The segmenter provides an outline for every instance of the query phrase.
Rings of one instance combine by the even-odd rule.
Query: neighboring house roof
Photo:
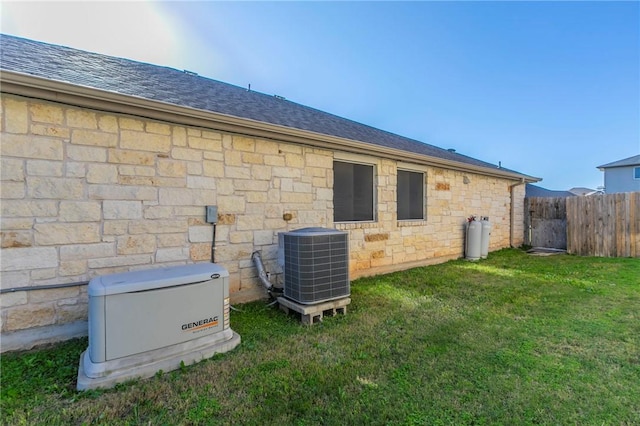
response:
[[[369,126],[286,100],[282,97],[268,95],[211,79],[190,72],[113,57],[7,35],[0,35],[0,67],[2,71],[3,91],[20,94],[32,86],[38,86],[40,92],[55,90],[124,105],[130,102],[138,107],[145,101],[144,106],[150,109],[159,108],[175,117],[189,115],[210,119],[214,116],[230,125],[241,121],[243,126],[258,128],[262,122],[268,124],[268,130],[312,139],[325,135],[345,147],[362,145],[360,149],[368,147],[371,152],[385,153],[389,156],[402,152],[411,154],[410,158],[419,162],[440,161],[443,165],[533,182],[539,179],[470,157]],[[58,100],[52,94],[50,100]]]
[[[631,157],[616,161],[602,165],[596,167],[601,170],[608,168],[621,167],[636,166],[640,166],[640,155],[636,155]]]
[[[595,190],[593,189],[582,187],[574,187],[569,190],[570,193],[574,195],[581,196],[585,196],[592,195],[601,194],[605,193],[602,190],[598,189]]]
[[[525,192],[525,197],[564,197],[575,196],[575,194],[569,191],[551,190],[528,183],[527,182]]]

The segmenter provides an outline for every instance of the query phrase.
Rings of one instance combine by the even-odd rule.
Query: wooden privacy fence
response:
[[[640,192],[631,192],[614,194],[587,196],[566,197],[567,231],[567,251],[572,254],[608,257],[640,257]]]
[[[527,197],[525,200],[525,243],[530,246],[560,249],[567,249],[567,230],[566,197]]]

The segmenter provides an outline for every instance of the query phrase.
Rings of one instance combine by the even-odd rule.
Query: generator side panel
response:
[[[203,282],[137,292],[116,294],[105,298],[105,319],[106,329],[105,336],[106,344],[105,352],[107,361],[148,351],[188,341],[200,337],[223,331],[225,318],[224,307],[225,292],[228,287],[227,276]]]

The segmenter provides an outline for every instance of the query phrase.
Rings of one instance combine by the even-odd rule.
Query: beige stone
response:
[[[229,178],[236,179],[251,179],[251,172],[250,168],[246,167],[241,167],[225,166],[225,176]]]
[[[205,160],[201,162],[202,168],[202,174],[208,177],[221,178],[225,176],[225,167],[222,162],[216,161]]]
[[[187,169],[187,174],[190,175],[198,175],[198,176],[203,174],[203,168],[202,163],[198,162],[191,162],[191,161],[186,163]]]
[[[3,200],[0,206],[1,215],[3,218],[22,217],[26,217],[30,218],[37,217],[55,217],[58,213],[57,203],[55,201],[47,200]]]
[[[138,201],[104,200],[102,209],[103,211],[103,216],[105,220],[114,219],[138,219],[142,218],[142,203]]]
[[[187,188],[200,189],[216,189],[216,179],[211,177],[191,176],[187,176]]]
[[[170,248],[160,248],[156,251],[155,255],[155,259],[156,263],[176,262],[180,262],[189,260],[190,255],[188,247],[172,247]]]
[[[274,232],[271,230],[258,230],[253,232],[253,243],[258,246],[269,245],[274,243]]]
[[[12,248],[27,247],[31,247],[33,244],[32,231],[1,231],[0,234],[1,246],[3,249]]]
[[[103,235],[108,236],[118,235],[122,235],[127,234],[128,230],[129,220],[106,220],[103,224]]]
[[[97,147],[74,145],[68,145],[67,148],[67,156],[70,160],[86,162],[95,162],[102,163],[107,161],[107,151],[105,148]]]
[[[128,187],[119,185],[90,185],[88,189],[89,199],[108,200],[126,200],[149,201],[156,201],[158,198],[158,193],[156,188],[131,186]]]
[[[125,176],[141,176],[148,177],[155,176],[157,170],[153,167],[147,166],[122,165],[121,165],[118,168],[118,174]]]
[[[179,147],[183,147],[187,145],[187,140],[186,129],[183,127],[178,126],[174,126],[172,129],[172,142],[173,146]]]
[[[272,169],[270,166],[256,165],[251,166],[251,175],[252,179],[257,180],[261,180],[270,181],[272,177]]]
[[[190,226],[188,230],[188,234],[189,242],[194,243],[199,243],[203,242],[212,241],[213,229],[212,225],[204,225],[202,226]]]
[[[236,151],[226,151],[225,153],[224,160],[224,164],[227,166],[232,166],[241,167],[245,164],[243,164],[243,159],[242,152]]]
[[[68,128],[54,125],[40,124],[31,124],[30,128],[30,132],[35,135],[47,136],[65,139],[69,139],[71,134],[70,130]]]
[[[188,148],[174,147],[171,151],[171,157],[177,160],[197,161],[201,161],[203,157],[202,151]]]
[[[24,134],[28,133],[29,120],[27,102],[11,97],[3,96],[5,125],[5,131],[9,133]],[[6,144],[5,143],[4,139],[2,145]]]
[[[55,321],[55,310],[53,304],[49,303],[47,304],[32,304],[11,308],[7,313],[5,328],[5,331],[12,331],[53,324]]]
[[[209,139],[198,137],[193,137],[189,136],[188,139],[188,146],[193,149],[203,150],[220,151],[222,150],[222,143],[221,139]]]
[[[26,287],[31,285],[30,272],[27,270],[21,270],[17,271],[3,271],[1,275],[0,284],[0,288],[4,289]]]
[[[186,176],[186,166],[184,162],[180,161],[176,161],[164,159],[158,159],[157,164],[157,172],[159,176],[178,177],[182,177]]]
[[[138,131],[143,131],[144,129],[144,123],[140,120],[127,117],[119,117],[119,125],[121,129],[131,130]]]
[[[157,245],[159,248],[176,247],[188,247],[184,234],[180,233],[172,234],[157,235]]]
[[[74,276],[85,275],[88,271],[87,266],[87,262],[84,260],[72,260],[70,261],[61,261],[59,266],[58,272],[60,276]]]
[[[246,201],[249,203],[266,203],[269,201],[268,198],[267,193],[263,191],[249,191],[245,193]]]
[[[87,167],[86,179],[88,183],[95,184],[112,184],[118,182],[118,170],[115,165],[107,164],[89,164]]]
[[[163,135],[171,135],[171,127],[170,125],[158,122],[147,122],[146,125],[146,131],[151,133],[155,133]]]
[[[0,193],[3,199],[21,199],[25,198],[26,192],[26,186],[24,182],[4,182],[1,184]]]
[[[166,187],[178,187],[178,188],[186,186],[185,179],[181,178],[174,178],[154,176],[147,177],[141,176],[118,176],[118,184],[126,186],[138,186],[143,187],[147,186]]]
[[[132,234],[151,234],[174,233],[182,232],[187,233],[188,225],[185,220],[141,220],[139,221],[131,221],[129,224],[129,232]]]
[[[63,141],[51,138],[38,136],[20,135],[4,134],[2,135],[2,142],[0,145],[1,155],[8,157],[17,157],[35,159],[62,160],[64,156]]]
[[[33,218],[10,218],[2,217],[0,220],[0,230],[31,230],[34,222]]]
[[[313,194],[309,193],[303,193],[281,192],[281,202],[286,203],[312,203],[313,199]]]
[[[234,150],[240,151],[253,152],[255,151],[255,139],[241,136],[233,136],[232,145]]]
[[[273,177],[292,178],[298,179],[300,178],[302,174],[300,168],[284,167],[273,168]]]
[[[138,254],[145,253],[154,253],[156,250],[156,239],[154,235],[130,235],[128,236],[122,236],[117,238],[117,254],[120,255]]]
[[[0,172],[2,181],[10,181],[23,182],[25,179],[25,168],[23,159],[4,158],[0,158]]]
[[[135,255],[119,256],[107,258],[88,259],[88,267],[93,270],[97,270],[105,268],[115,268],[132,266],[137,265],[146,265],[151,263],[151,256],[148,254],[139,254]]]
[[[101,205],[99,202],[83,201],[60,201],[60,209],[59,220],[62,222],[89,222],[100,221],[101,217]]]
[[[200,243],[198,244],[191,244],[189,247],[189,254],[190,260],[195,262],[202,261],[206,261],[211,259],[211,245],[204,243]],[[216,257],[216,261],[220,261]]]
[[[82,320],[86,320],[88,316],[88,305],[84,303],[79,303],[77,304],[60,304],[56,307],[57,321],[59,323],[65,323]]]
[[[284,156],[269,155],[265,155],[264,158],[264,164],[269,166],[284,167],[285,165],[285,160]]]
[[[35,241],[37,245],[42,246],[89,243],[95,243],[100,241],[99,225],[95,223],[44,223],[34,225],[35,235]]]
[[[111,163],[133,164],[140,165],[155,165],[156,156],[152,153],[117,149],[109,149],[108,154],[108,161]]]
[[[44,177],[27,177],[27,188],[29,197],[47,199],[78,199],[83,197],[84,191],[82,181],[79,179],[64,178]]]
[[[146,151],[150,151],[155,153],[168,152],[170,151],[171,143],[171,137],[167,135],[152,134],[143,132],[139,132],[127,130],[121,130],[120,135],[120,144],[121,148],[125,149]]]
[[[242,153],[242,163],[245,164],[249,164],[260,165],[264,164],[264,159],[263,155],[250,152],[246,152]]]
[[[161,205],[157,206],[150,206],[143,209],[143,214],[145,219],[171,219],[174,215],[174,208],[169,206],[164,206]]]
[[[66,112],[66,121],[68,126],[73,127],[89,129],[97,129],[97,118],[95,113],[87,110],[68,109]]]
[[[119,129],[117,117],[110,115],[99,115],[98,118],[98,128],[102,131],[112,133],[117,133]]]
[[[35,160],[28,160],[27,163],[27,174],[31,176],[40,176],[59,177],[63,177],[63,162],[59,161]]]
[[[28,303],[27,291],[17,291],[15,292],[11,292],[0,295],[0,307],[4,309],[9,307],[23,305]]]
[[[57,124],[64,124],[64,112],[62,108],[58,106],[51,104],[40,103],[32,102],[29,107],[31,115],[31,119],[34,121],[46,123]]]
[[[218,208],[220,212],[231,213],[243,213],[245,210],[245,201],[244,197],[240,196],[218,196]]]
[[[75,298],[79,296],[79,287],[69,287],[65,288],[55,288],[43,290],[36,290],[29,292],[29,303],[40,303],[63,299],[68,298]]]
[[[265,228],[263,223],[264,217],[257,215],[242,215],[238,217],[236,226],[238,231],[247,230],[260,230]]]
[[[117,146],[118,138],[116,134],[99,131],[79,129],[74,129],[71,134],[71,143],[79,145],[96,146],[104,147],[108,148]]]
[[[285,154],[285,163],[287,167],[299,168],[303,168],[305,163],[304,164],[304,159],[302,155],[290,153],[286,153],[288,154]]]

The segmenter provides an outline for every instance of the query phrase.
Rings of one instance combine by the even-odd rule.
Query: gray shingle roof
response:
[[[631,157],[620,160],[602,165],[597,167],[600,169],[617,167],[636,166],[640,165],[640,155],[636,155]]]
[[[0,69],[107,91],[243,118],[304,130],[447,160],[496,170],[495,165],[366,125],[283,99],[171,68],[128,60],[6,35],[0,35]],[[508,172],[514,171],[502,168]]]
[[[525,197],[566,197],[575,196],[575,194],[569,191],[559,190],[550,190],[542,187],[527,183],[525,191]]]

